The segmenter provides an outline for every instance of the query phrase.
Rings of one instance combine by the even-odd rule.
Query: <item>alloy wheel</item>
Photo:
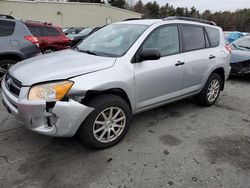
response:
[[[123,131],[125,127],[126,123],[126,116],[122,109],[117,107],[109,107],[100,112],[95,120],[93,128],[94,137],[100,142],[103,143],[108,143],[113,141],[119,137]]]
[[[218,80],[216,79],[214,79],[210,84],[208,88],[207,97],[208,101],[212,103],[213,101],[214,103],[214,99],[215,101],[217,97],[218,97],[220,89],[220,84]]]

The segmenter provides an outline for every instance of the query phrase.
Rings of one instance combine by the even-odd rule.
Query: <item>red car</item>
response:
[[[39,46],[42,53],[51,53],[51,52],[65,49],[69,48],[69,40],[65,35],[60,27],[52,25],[53,24],[33,21],[26,21],[25,24],[33,35],[37,38],[39,42]]]

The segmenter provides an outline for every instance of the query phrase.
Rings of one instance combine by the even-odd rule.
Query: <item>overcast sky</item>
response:
[[[233,11],[237,9],[246,8],[250,8],[250,0],[155,0],[161,5],[165,5],[167,2],[175,7],[187,7],[192,8],[190,7],[195,6],[198,10],[203,11],[207,9],[209,9],[213,12],[218,11],[223,11],[228,10]],[[151,1],[155,1],[153,0],[141,0],[145,3]]]

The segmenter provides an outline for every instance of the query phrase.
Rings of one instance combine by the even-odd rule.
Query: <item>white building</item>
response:
[[[30,20],[37,21],[50,22],[56,25],[64,27],[75,26],[101,26],[110,23],[124,20],[130,18],[141,18],[141,14],[123,9],[118,8],[103,4],[93,3],[64,2],[46,1],[10,1],[0,0],[0,14],[10,14],[17,19]]]

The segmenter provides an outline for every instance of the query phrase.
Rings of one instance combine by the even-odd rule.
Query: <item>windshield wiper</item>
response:
[[[250,49],[250,47],[246,46],[238,46],[242,48]]]
[[[239,49],[234,43],[230,43],[237,49]]]
[[[88,51],[82,51],[82,52],[93,55],[97,55],[97,53],[87,50]]]
[[[78,48],[79,51],[82,52],[93,55],[99,55],[97,53],[87,50],[81,50]]]
[[[117,55],[116,54],[112,54],[101,52],[95,52],[87,50],[80,50],[78,46],[76,46],[73,48],[79,52],[81,52],[89,54],[98,56],[111,57],[117,57]]]
[[[80,47],[76,46],[75,49],[79,52],[81,52],[93,55],[99,55],[97,53],[87,50],[82,50],[78,48]]]

